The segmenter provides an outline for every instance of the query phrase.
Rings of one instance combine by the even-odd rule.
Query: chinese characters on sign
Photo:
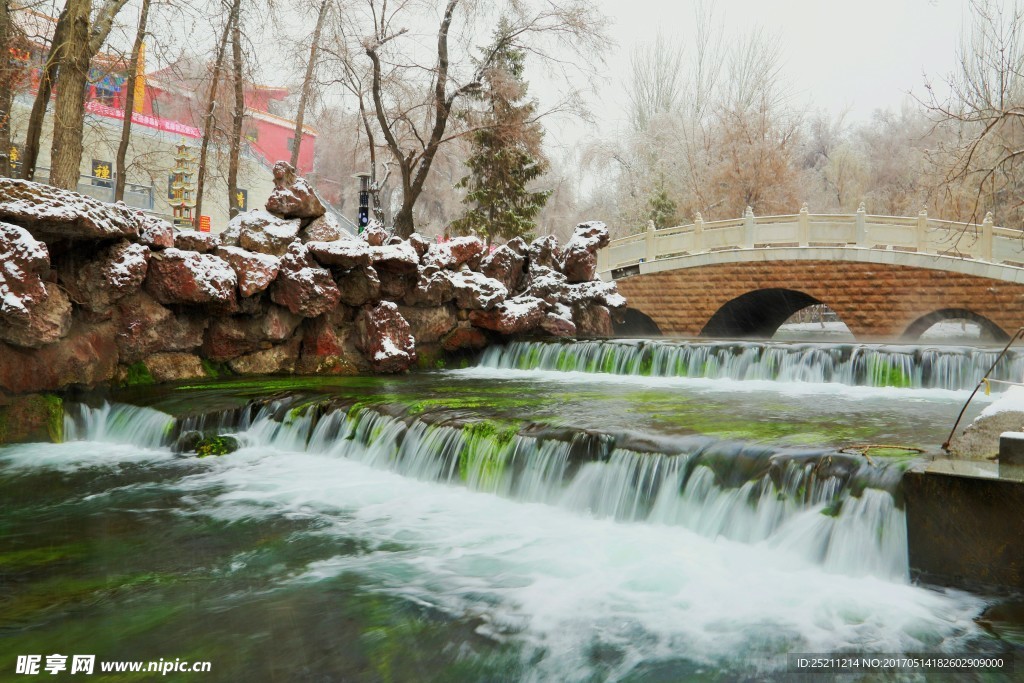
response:
[[[39,674],[41,666],[43,671],[52,675],[68,670],[68,655],[50,654],[45,657],[45,665],[42,665],[43,655],[18,655],[16,662],[15,673],[29,675]],[[95,666],[95,655],[72,655],[70,665],[70,674],[80,673],[92,674]]]
[[[200,215],[199,230],[202,232],[211,232],[211,223],[210,216],[206,215]]]
[[[93,177],[92,184],[96,186],[105,187],[111,187],[112,185],[110,181],[112,177],[112,164],[108,161],[92,159],[91,168],[91,176]]]
[[[247,194],[248,194],[246,189],[238,189],[236,196],[236,201],[239,211],[247,211]]]

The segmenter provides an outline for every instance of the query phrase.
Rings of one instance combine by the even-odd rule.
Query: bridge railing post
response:
[[[656,231],[655,225],[653,221],[648,221],[647,229],[645,235],[645,262],[652,262],[656,260],[657,254]]]
[[[993,256],[993,232],[994,220],[992,212],[990,210],[983,219],[979,248],[979,252],[976,257],[984,260],[991,261]]]
[[[868,246],[867,241],[866,218],[866,212],[865,203],[861,201],[856,213],[855,236],[856,246],[864,248]]]
[[[703,242],[704,221],[700,212],[696,212],[694,220],[693,235],[693,253],[700,253],[704,251]]]
[[[747,206],[744,215],[744,237],[743,248],[753,249],[755,242],[755,225],[756,227],[755,217],[751,206]]]
[[[810,227],[808,206],[806,202],[804,202],[800,210],[798,222],[798,236],[799,246],[804,247],[809,246]]]
[[[922,208],[918,215],[916,230],[916,246],[917,252],[922,253],[927,251],[928,242],[927,229],[928,217],[926,208]]]

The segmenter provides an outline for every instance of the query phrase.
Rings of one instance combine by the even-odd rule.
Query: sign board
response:
[[[92,184],[96,186],[107,187],[112,187],[111,178],[112,180],[112,163],[108,161],[92,159],[91,168]]]
[[[202,232],[211,232],[211,223],[210,216],[206,215],[201,215],[199,223],[199,230]]]
[[[247,211],[248,209],[247,205],[248,191],[245,189],[237,189],[236,200],[239,211]]]

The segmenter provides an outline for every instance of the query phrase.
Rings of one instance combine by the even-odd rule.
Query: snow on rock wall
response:
[[[0,396],[140,378],[171,382],[229,370],[238,374],[404,372],[421,360],[500,342],[505,336],[603,336],[611,334],[611,321],[626,305],[614,284],[594,280],[595,250],[608,241],[604,224],[582,223],[564,250],[549,236],[528,244],[518,237],[489,254],[479,239],[464,236],[439,245],[415,234],[408,242],[369,230],[364,238],[352,238],[331,228],[313,188],[280,163],[275,169],[277,188],[265,211],[256,210],[237,216],[222,236],[175,231],[167,224],[129,209],[32,182],[0,178]]]

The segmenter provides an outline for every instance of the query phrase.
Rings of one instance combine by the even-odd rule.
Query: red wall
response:
[[[288,139],[294,137],[294,126],[283,121],[279,123],[264,120],[254,117],[249,124],[257,130],[257,142],[248,142],[253,149],[264,157],[268,162],[272,164],[279,160],[290,160],[291,154],[288,145]],[[312,171],[313,167],[315,136],[304,131],[297,167],[299,175],[304,175]]]

